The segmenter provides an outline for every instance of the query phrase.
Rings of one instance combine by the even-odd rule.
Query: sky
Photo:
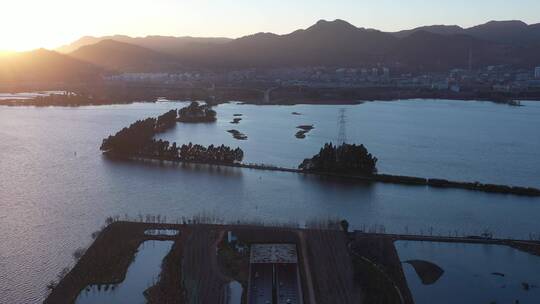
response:
[[[476,25],[492,20],[522,20],[529,23],[540,23],[540,0],[534,0],[272,0],[82,0],[1,0],[0,9],[0,50],[21,51],[43,47],[48,48],[55,48],[73,41],[85,35],[98,36],[121,34],[133,36],[159,35],[182,36],[223,37],[234,38],[258,32],[288,33],[300,28],[307,28],[320,19],[332,20],[343,19],[359,27],[373,28],[385,31],[395,31],[424,25],[441,24],[455,24],[465,27]]]

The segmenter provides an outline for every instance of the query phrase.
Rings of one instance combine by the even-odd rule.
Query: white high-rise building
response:
[[[536,67],[535,70],[535,77],[536,79],[540,79],[540,67]]]

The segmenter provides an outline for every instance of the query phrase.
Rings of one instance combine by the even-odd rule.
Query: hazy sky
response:
[[[223,0],[1,0],[0,29],[0,50],[23,50],[41,47],[53,48],[72,41],[84,35],[101,36],[99,35],[122,34],[134,36],[156,35],[193,36],[216,36],[237,37],[261,31],[283,34],[299,28],[306,28],[320,19],[344,19],[357,26],[374,28],[387,31],[392,31],[411,28],[422,25],[441,24],[457,24],[463,26],[471,26],[491,20],[519,19],[529,23],[540,23],[540,0],[231,0],[227,1]]]

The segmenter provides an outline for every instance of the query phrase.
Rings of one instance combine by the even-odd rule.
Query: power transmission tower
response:
[[[346,129],[346,109],[342,107],[339,111],[338,120],[338,134],[337,145],[341,145],[346,143],[347,142]]]

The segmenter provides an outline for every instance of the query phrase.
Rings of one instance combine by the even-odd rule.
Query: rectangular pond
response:
[[[88,287],[80,293],[76,301],[77,304],[99,304],[110,303],[121,304],[123,303],[128,304],[147,303],[143,293],[146,289],[152,286],[157,280],[161,271],[161,266],[163,258],[168,254],[174,242],[172,241],[145,241],[139,247],[134,260],[129,267],[124,281],[116,285],[93,285]]]
[[[540,257],[507,246],[478,244],[450,243],[410,241],[396,241],[395,246],[402,264],[409,288],[416,304],[447,303],[510,303],[531,304],[540,303]],[[442,274],[436,275],[437,266],[443,270]],[[431,270],[427,267],[422,267],[422,263],[426,265],[434,265]]]

